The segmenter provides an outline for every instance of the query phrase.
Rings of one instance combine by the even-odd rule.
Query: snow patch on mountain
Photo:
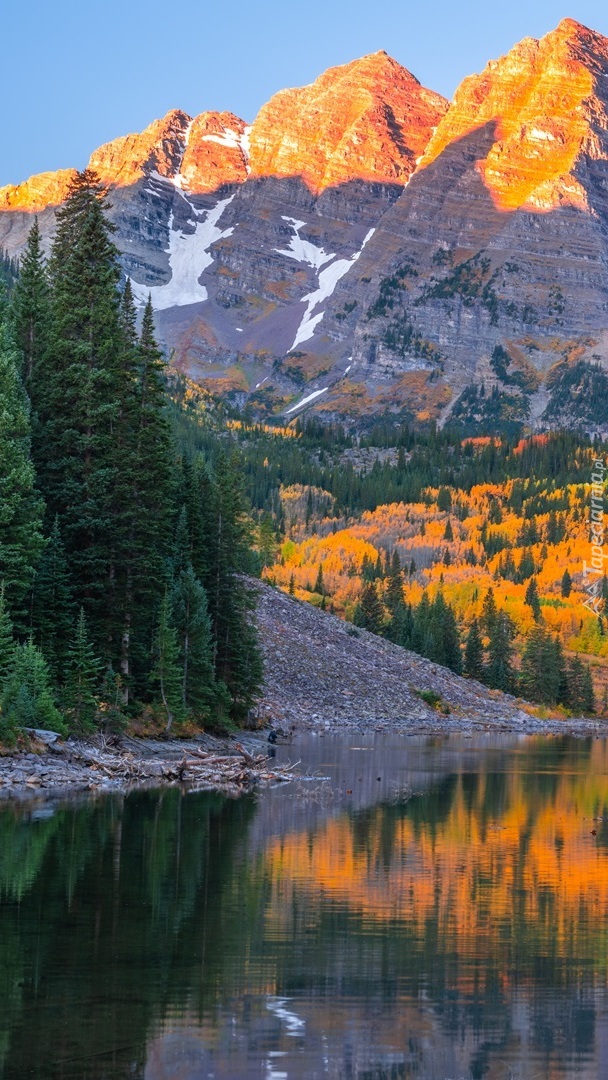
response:
[[[133,294],[140,303],[146,303],[147,295],[151,294],[153,307],[158,310],[202,302],[208,298],[208,290],[198,282],[202,272],[213,263],[213,256],[208,251],[215,242],[232,234],[233,227],[222,230],[217,224],[227,206],[234,199],[234,195],[218,201],[210,210],[200,212],[182,195],[190,207],[195,233],[185,233],[173,227],[174,215],[172,211],[169,220],[169,245],[167,249],[172,279],[164,285],[148,286],[132,281]]]
[[[361,248],[349,259],[338,259],[320,271],[318,277],[318,288],[302,298],[302,302],[306,302],[307,306],[290,351],[296,349],[298,345],[312,337],[317,326],[323,318],[324,311],[312,314],[315,308],[331,296],[338,282],[357,261],[366,245],[376,229],[371,228],[363,241]]]
[[[202,142],[212,142],[224,146],[237,149],[242,147],[242,139],[239,133],[229,128],[225,128],[221,134],[209,134],[202,136]]]
[[[250,124],[244,128],[242,135],[240,137],[240,144],[245,160],[247,173],[251,173],[250,158],[250,141],[252,126]]]
[[[286,410],[286,416],[300,409],[326,392],[329,388],[327,387],[313,392],[300,401],[300,402]]]
[[[184,133],[183,144],[180,165],[180,170],[173,179],[173,182],[175,186],[182,190],[184,189],[185,185],[183,176],[181,172],[183,161],[188,145],[192,128],[195,121],[191,119],[188,124]]]
[[[306,223],[282,214],[282,219],[290,225],[294,233],[290,240],[289,249],[273,249],[276,253],[305,263],[315,269],[319,269],[327,262],[336,257],[334,253],[328,253],[322,248],[301,238],[299,234],[300,230]]]

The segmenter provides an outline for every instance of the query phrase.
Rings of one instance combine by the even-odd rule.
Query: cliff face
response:
[[[448,106],[440,96],[422,87],[414,77],[382,51],[341,67],[329,69],[312,86],[285,90],[277,94],[260,111],[251,129],[251,172],[254,177],[298,177],[317,195],[329,188],[355,181],[404,185],[416,168],[417,160],[424,152],[432,130]]]
[[[478,75],[465,80],[436,130],[406,191],[384,216],[357,267],[347,295],[358,298],[357,318],[351,317],[343,350],[353,356],[351,377],[380,398],[388,385],[417,385],[412,373],[435,386],[435,415],[452,415],[467,422],[489,410],[468,392],[458,401],[459,394],[472,383],[494,393],[494,411],[531,423],[550,421],[565,369],[574,362],[607,365],[608,271],[606,180],[608,176],[608,40],[567,19],[541,42],[527,39]],[[339,316],[347,288],[338,286],[325,321],[324,334],[335,339],[342,333]],[[408,403],[417,412],[416,389]]]
[[[162,335],[182,368],[205,384],[263,409],[296,415],[301,407],[345,415],[393,412],[478,426],[524,421],[538,426],[570,420],[604,430],[593,410],[568,414],[567,393],[575,374],[581,401],[589,387],[608,393],[608,148],[608,40],[569,19],[540,41],[527,39],[461,84],[450,107],[382,51],[326,72],[309,87],[281,91],[263,107],[251,126],[230,113],[203,113],[193,119],[176,109],[141,133],[114,140],[91,155],[90,165],[111,188],[118,244],[139,300],[151,292]],[[35,211],[47,235],[53,231],[53,208],[63,200],[72,174],[69,170],[0,190],[0,244],[13,253],[21,248]]]

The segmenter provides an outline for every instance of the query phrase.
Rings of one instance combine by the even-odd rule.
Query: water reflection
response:
[[[310,770],[332,778],[237,801],[174,791],[0,810],[0,1074],[1,1080],[136,1077],[148,1080],[339,1077],[438,1080],[608,1076],[608,745],[601,739],[453,739],[348,744],[334,740],[308,740],[296,749]]]

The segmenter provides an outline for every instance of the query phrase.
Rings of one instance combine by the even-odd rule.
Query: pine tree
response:
[[[104,213],[104,192],[94,174],[87,170],[76,175],[64,206],[57,212],[57,231],[49,264],[51,287],[51,323],[48,348],[31,381],[39,415],[33,451],[40,484],[52,519],[58,513],[76,599],[85,607],[97,647],[111,653],[110,624],[115,607],[107,598],[115,593],[112,573],[116,565],[116,533],[113,504],[117,476],[116,439],[122,404],[127,394],[128,373],[124,369],[123,337],[119,317],[118,283],[120,274],[117,251],[111,239],[112,229]]]
[[[177,634],[172,619],[172,607],[169,594],[167,589],[160,606],[153,646],[153,654],[154,662],[151,674],[151,681],[154,688],[158,690],[166,716],[165,731],[168,735],[174,723],[178,723],[185,718],[185,710],[183,704],[183,669],[180,663]]]
[[[39,364],[43,361],[48,343],[50,320],[50,291],[38,221],[36,217],[29,233],[26,248],[21,258],[19,276],[11,303],[12,329],[16,347],[20,358],[20,368],[25,388],[30,396],[35,423],[37,408],[35,389],[38,384],[36,377]]]
[[[30,428],[28,403],[17,372],[16,357],[9,340],[4,299],[0,296],[0,581],[4,583],[6,604],[18,635],[27,631],[26,598],[30,590],[36,565],[43,547],[42,527],[43,504],[35,489],[35,477],[30,455]]]
[[[75,608],[65,552],[60,533],[59,521],[56,516],[35,574],[32,592],[31,613],[31,630],[34,642],[41,648],[55,682],[62,683],[64,665],[67,659],[69,644],[74,624]]]
[[[562,577],[561,584],[561,593],[562,597],[566,598],[570,596],[572,588],[572,579],[570,573],[566,568]]]
[[[412,605],[404,602],[395,610],[391,617],[385,632],[387,638],[396,644],[404,648],[412,649],[413,621]]]
[[[102,678],[98,696],[98,714],[97,721],[99,728],[105,731],[119,732],[125,728],[127,718],[123,712],[124,694],[121,676],[109,665]]]
[[[69,648],[62,701],[71,730],[81,733],[94,730],[99,703],[97,696],[101,667],[101,663],[96,657],[89,639],[84,611],[81,607],[74,635]]]
[[[403,591],[403,575],[398,554],[395,550],[392,557],[385,595],[385,602],[388,610],[393,618],[405,605]]]
[[[557,704],[562,696],[564,683],[564,670],[563,659],[558,640],[553,638],[542,626],[535,626],[526,641],[522,657],[520,677],[520,684],[522,695],[529,700],[553,705]]]
[[[207,573],[202,580],[207,593],[214,645],[214,661],[216,680],[227,687],[231,697],[235,717],[244,718],[254,702],[262,679],[262,661],[252,614],[255,607],[255,596],[242,577],[250,545],[251,531],[243,494],[241,470],[238,459],[220,454],[217,461],[215,486],[206,484],[206,508],[208,533],[206,547]]]
[[[576,656],[568,661],[565,674],[566,682],[566,693],[562,701],[576,714],[583,715],[592,715],[595,711],[595,698],[590,668],[581,661],[580,657]]]
[[[372,580],[364,584],[358,603],[355,608],[353,619],[353,624],[375,634],[381,634],[384,627],[384,607],[378,595],[376,585]]]
[[[467,637],[465,648],[464,663],[464,672],[469,676],[480,681],[484,681],[485,670],[483,645],[477,618],[474,618],[471,623]]]
[[[221,700],[215,680],[213,661],[213,644],[205,590],[195,574],[191,564],[187,563],[175,576],[172,592],[173,621],[176,630],[182,676],[182,703],[185,709],[190,709],[198,721],[207,719]]]
[[[427,655],[424,651],[426,644],[429,624],[431,616],[431,607],[428,595],[425,590],[419,603],[415,609],[413,621],[411,644],[412,650],[422,655]]]
[[[480,622],[480,626],[486,636],[491,637],[496,625],[498,613],[495,601],[493,589],[489,588],[483,601],[482,612]]]
[[[538,622],[541,616],[541,608],[536,579],[531,577],[525,593],[525,602],[532,610],[533,616],[535,621]]]
[[[24,644],[16,646],[10,671],[3,690],[0,713],[0,732],[10,733],[27,726],[33,726],[57,732],[63,735],[67,734],[67,729],[55,704],[50,685],[50,674],[42,653],[32,642],[28,641]]]
[[[324,564],[320,563],[313,591],[323,597],[325,596],[325,590],[323,576],[323,565]]]
[[[7,610],[4,595],[4,586],[0,584],[0,697],[13,663],[13,657],[15,646],[12,623]]]
[[[162,594],[165,563],[169,550],[173,489],[172,437],[167,411],[162,357],[155,340],[153,310],[149,299],[144,312],[141,335],[138,341],[135,329],[135,313],[130,284],[128,280],[119,306],[129,381],[119,418],[116,439],[116,466],[115,517],[118,540],[116,559],[115,583],[117,624],[116,633],[120,641],[120,669],[127,699],[131,680],[141,683],[151,642],[149,631],[149,612],[157,607]]]
[[[430,607],[425,639],[423,645],[423,654],[435,662],[449,668],[456,673],[460,673],[462,669],[462,662],[460,646],[460,637],[453,609],[446,602],[441,591],[436,596]]]
[[[277,541],[274,524],[270,514],[266,513],[262,515],[258,530],[258,548],[260,557],[261,567],[264,568],[270,566],[274,563],[277,551]]]
[[[501,611],[490,621],[492,628],[489,635],[488,654],[488,660],[485,672],[484,681],[491,687],[508,693],[513,691],[515,682],[515,674],[513,664],[513,641],[515,630],[513,624],[505,612]]]

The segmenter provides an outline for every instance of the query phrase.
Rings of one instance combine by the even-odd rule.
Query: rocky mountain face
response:
[[[138,135],[122,137],[95,151],[89,163],[109,186],[123,265],[141,302],[151,292],[160,330],[177,366],[205,385],[264,411],[293,417],[305,409],[355,418],[391,412],[420,420],[456,421],[471,432],[524,423],[539,428],[568,422],[594,431],[608,428],[608,39],[566,19],[541,41],[527,39],[460,85],[451,106],[383,52],[328,71],[309,87],[280,91],[261,110],[251,126],[230,113],[203,113],[193,119],[176,109]],[[0,244],[12,254],[21,249],[35,212],[47,236],[73,173],[68,170],[0,190]]]

